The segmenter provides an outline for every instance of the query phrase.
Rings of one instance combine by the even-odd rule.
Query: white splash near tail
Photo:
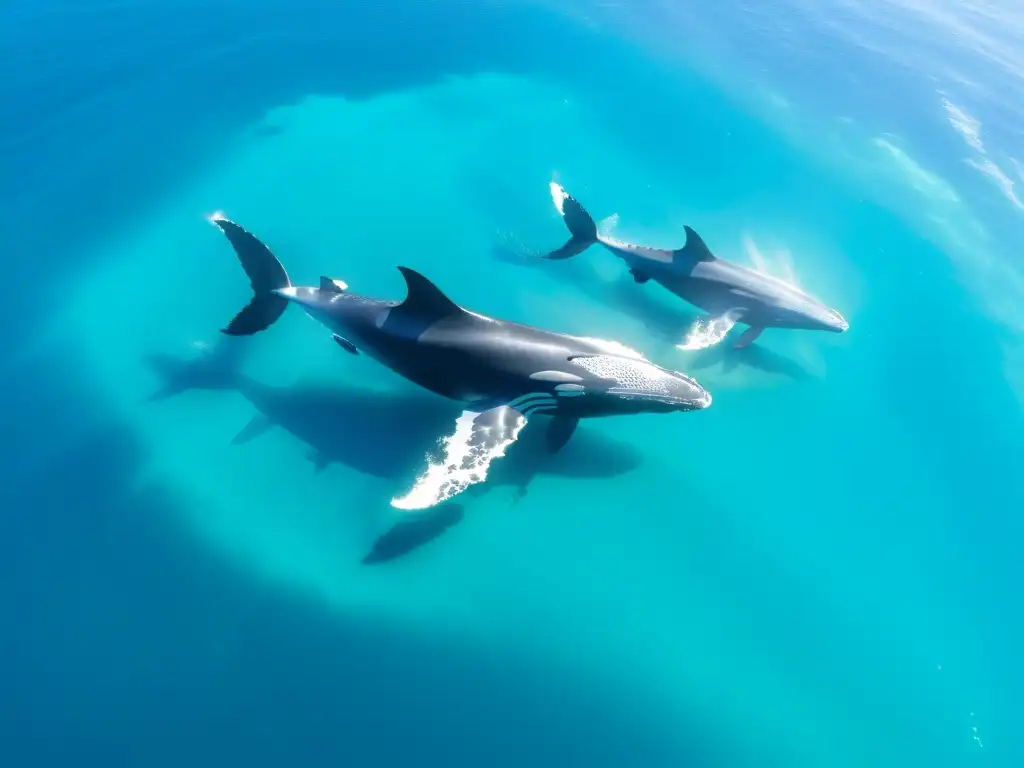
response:
[[[604,237],[611,237],[619,222],[619,214],[613,212],[613,214],[603,219],[597,224],[597,228],[600,235]]]
[[[684,341],[680,344],[676,345],[678,349],[689,351],[696,351],[713,346],[721,342],[737,322],[737,317],[730,312],[724,315],[710,318],[698,318],[691,326]]]

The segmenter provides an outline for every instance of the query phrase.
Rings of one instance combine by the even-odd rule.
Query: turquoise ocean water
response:
[[[856,0],[741,2],[314,3],[11,0],[1,9],[0,222],[5,235],[0,488],[0,764],[12,766],[642,766],[953,767],[1024,765],[1020,605],[1024,370],[1024,147],[1024,17],[1009,4]],[[627,344],[698,379],[715,397],[705,412],[591,421],[557,458],[538,464],[514,451],[465,501],[466,519],[427,547],[376,568],[359,561],[392,518],[386,501],[410,485],[421,457],[460,409],[423,393],[364,357],[349,357],[299,311],[243,344],[241,366],[169,398],[151,399],[175,372],[220,341],[217,331],[248,299],[248,285],[223,238],[203,217],[220,210],[269,242],[297,283],[335,276],[359,293],[401,299],[400,263],[424,272],[459,303],[485,314]],[[539,265],[529,257],[566,239],[546,187],[555,178],[622,239],[678,248],[692,225],[717,253],[795,282],[840,310],[852,325],[845,335],[767,331],[751,349],[678,349],[697,313],[652,283],[640,287],[606,251]],[[261,412],[277,425],[247,441],[234,439]]]

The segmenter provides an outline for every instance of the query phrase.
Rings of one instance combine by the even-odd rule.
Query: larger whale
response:
[[[408,292],[403,302],[376,299],[352,293],[342,281],[321,276],[318,287],[293,286],[279,259],[258,238],[219,213],[210,219],[226,235],[251,283],[253,298],[221,332],[242,337],[268,329],[293,302],[328,329],[339,346],[351,354],[362,352],[407,379],[436,394],[468,404],[443,444],[444,458],[438,463],[430,462],[409,492],[390,501],[397,509],[416,510],[430,508],[484,480],[491,462],[503,455],[535,413],[552,416],[547,437],[550,450],[557,451],[569,440],[580,419],[627,414],[684,412],[708,408],[712,396],[690,376],[659,367],[638,353],[615,342],[568,335],[487,317],[457,305],[422,274],[399,265]]]
[[[642,284],[652,279],[674,294],[716,318],[728,319],[730,324],[740,322],[749,326],[735,343],[738,348],[748,346],[767,328],[785,328],[845,332],[849,327],[847,321],[835,310],[798,288],[759,271],[716,257],[698,234],[688,226],[684,227],[687,239],[684,246],[675,250],[659,249],[623,242],[600,233],[594,220],[580,203],[555,182],[550,182],[550,192],[557,208],[572,236],[563,246],[543,256],[554,260],[571,258],[595,244],[600,244],[625,261],[635,281]]]

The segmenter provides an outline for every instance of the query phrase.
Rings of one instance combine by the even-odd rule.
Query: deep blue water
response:
[[[15,766],[313,765],[1020,766],[1024,630],[1019,604],[1024,392],[1024,278],[1020,165],[1024,18],[995,4],[926,7],[886,0],[601,4],[406,2],[336,8],[313,2],[10,2],[1,11],[0,224],[5,235],[0,490],[0,763]],[[588,424],[559,459],[532,476],[516,456],[467,502],[467,520],[409,557],[373,569],[358,564],[422,445],[459,410],[421,395],[366,360],[344,355],[306,320],[290,316],[249,345],[244,373],[152,403],[147,399],[166,382],[147,360],[187,361],[245,301],[247,288],[225,245],[201,217],[221,209],[272,243],[294,278],[330,273],[369,295],[400,297],[399,262],[425,271],[461,303],[491,315],[624,342],[697,377],[716,397],[708,412]],[[554,176],[624,237],[677,248],[689,223],[722,255],[788,275],[841,310],[852,325],[843,336],[767,332],[749,352],[676,349],[695,312],[652,286],[636,286],[607,253],[533,269],[519,253],[565,240],[545,187]],[[272,408],[289,422],[239,446],[230,444],[258,410]],[[310,448],[333,461],[316,473]]]

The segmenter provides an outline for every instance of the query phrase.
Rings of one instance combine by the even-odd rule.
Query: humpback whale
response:
[[[234,222],[217,213],[210,220],[226,235],[251,283],[253,298],[221,331],[227,335],[248,336],[269,328],[294,303],[325,327],[344,351],[368,356],[426,390],[466,405],[449,436],[442,439],[443,459],[429,464],[408,492],[391,500],[392,507],[404,510],[428,509],[485,480],[490,463],[503,455],[535,413],[551,416],[547,433],[548,450],[555,453],[569,441],[580,419],[629,414],[682,412],[706,409],[712,397],[696,380],[680,372],[662,368],[635,351],[616,342],[569,335],[485,316],[458,305],[418,271],[399,265],[408,292],[404,301],[381,300],[350,292],[345,282],[324,276],[315,287],[294,286],[281,263],[263,242]]]
[[[595,221],[580,203],[555,182],[550,182],[550,192],[557,208],[571,234],[570,239],[559,248],[546,254],[544,258],[554,260],[572,258],[595,244],[600,244],[625,261],[635,281],[640,284],[653,280],[684,300],[708,313],[713,318],[729,319],[730,323],[740,322],[749,326],[736,343],[737,348],[749,346],[767,327],[831,331],[840,333],[849,329],[848,323],[839,313],[800,289],[762,272],[716,257],[698,234],[690,226],[685,226],[686,242],[681,248],[674,250],[652,248],[619,241],[599,232]]]

